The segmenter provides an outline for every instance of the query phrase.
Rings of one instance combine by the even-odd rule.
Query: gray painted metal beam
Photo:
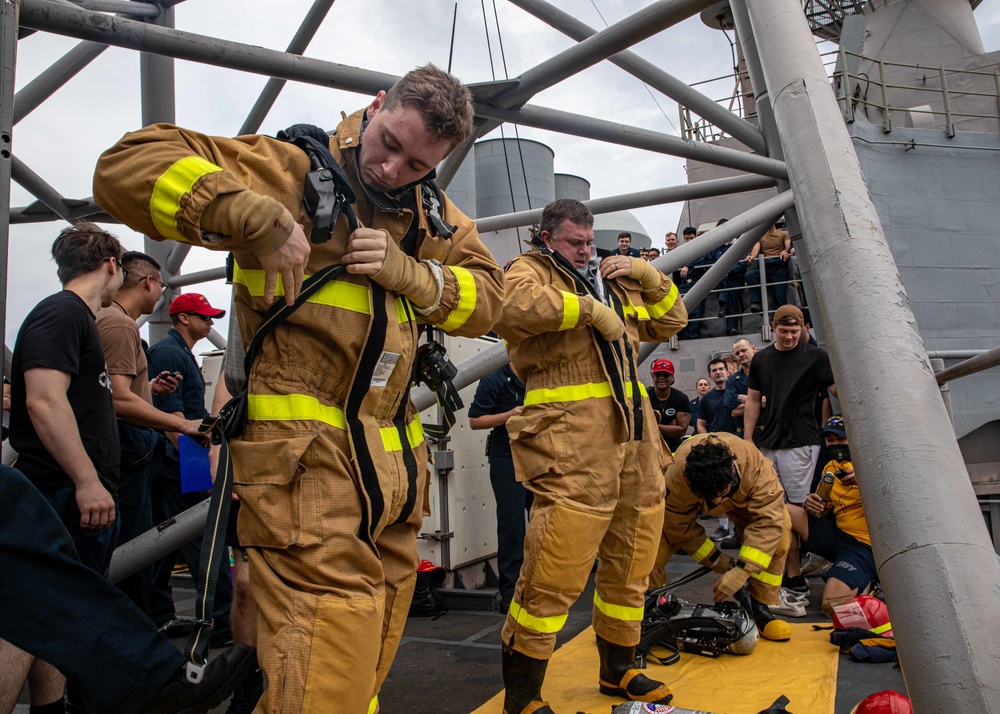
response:
[[[176,275],[165,281],[170,288],[179,288],[209,282],[226,278],[226,267],[218,267],[194,272],[181,275]]]
[[[400,77],[246,44],[228,41],[157,25],[104,15],[66,6],[47,0],[21,0],[21,26],[63,35],[215,66],[267,75],[341,90],[373,95],[380,90],[389,88]]]
[[[506,109],[477,103],[477,115],[498,121],[507,122],[579,136],[690,159],[787,180],[787,170],[783,162],[733,149],[702,142],[689,141],[664,133],[539,106],[527,105],[519,109]]]
[[[147,565],[164,557],[203,534],[210,501],[206,499],[193,507],[141,534],[127,543],[116,548],[111,560],[108,577],[112,583],[118,582],[137,572]]]
[[[129,16],[153,19],[160,15],[160,10],[155,4],[144,2],[132,2],[125,0],[83,0],[82,7],[87,10],[99,12],[111,12]]]
[[[519,106],[536,94],[589,67],[642,41],[712,5],[715,0],[660,0],[578,43],[521,74],[517,86],[498,96],[495,101],[499,106],[510,107]]]
[[[719,127],[750,148],[761,154],[766,152],[764,138],[760,130],[752,124],[721,106],[711,99],[630,50],[625,50],[611,57],[609,61],[655,89]],[[575,40],[582,41],[594,35],[596,31],[572,15],[557,8],[544,0],[508,0],[512,3]]]
[[[55,213],[39,201],[28,206],[14,208],[10,209],[10,224],[25,224],[47,222],[63,220],[61,216]],[[96,222],[116,224],[121,222],[105,213],[102,208],[88,198],[79,200],[80,206],[70,209],[70,220],[76,220],[82,218],[87,218]],[[66,199],[75,204],[76,199]]]
[[[583,202],[595,215],[634,208],[731,194],[770,188],[774,186],[775,180],[770,178],[752,175],[742,175],[680,185],[590,200]],[[482,233],[531,225],[540,221],[544,208],[488,217],[476,220],[477,229]]]
[[[966,376],[1000,365],[1000,348],[994,348],[983,353],[972,357],[936,373],[935,377],[938,384],[942,385],[950,381]]]
[[[141,112],[142,125],[147,126],[160,122],[175,123],[175,82],[174,61],[172,57],[146,52],[140,52]],[[177,291],[169,287],[169,280],[173,275],[164,268],[161,273],[168,287],[148,321],[150,344],[165,337],[172,324],[168,312],[169,302],[177,295]],[[145,235],[144,240],[144,251],[164,267],[168,264],[173,243],[156,241]],[[115,19],[115,23],[155,28],[161,31],[173,30],[175,11],[171,8],[164,8],[163,12],[150,22],[157,24],[146,25],[136,21]],[[85,13],[91,18],[106,17],[95,13]]]
[[[335,0],[315,0],[286,49],[286,53],[300,55],[305,51],[333,4]],[[239,135],[252,134],[258,132],[265,117],[272,107],[286,81],[286,80],[271,77],[268,81],[240,129]]]
[[[70,221],[71,207],[63,197],[52,186],[47,183],[16,156],[11,156],[11,178],[28,191],[63,220]]]
[[[886,593],[907,690],[916,712],[1000,712],[1000,607],[1000,568],[901,280],[862,175],[855,151],[798,0],[745,0],[804,231],[809,242],[808,263],[821,299],[813,308],[830,337],[830,351],[850,437],[881,581]],[[886,414],[907,415],[901,419],[885,419]]]
[[[7,307],[8,259],[9,238],[10,186],[12,166],[13,107],[15,96],[15,74],[17,43],[19,24],[19,4],[15,2],[4,2],[0,8],[0,336],[5,335]]]
[[[22,24],[47,31],[224,67],[265,74],[334,88],[373,94],[392,85],[398,77],[233,42],[225,41],[124,19],[115,19],[113,24],[107,16],[66,7],[44,0],[22,0]],[[503,109],[477,102],[477,114],[488,119],[512,122],[697,160],[779,178],[788,177],[782,162],[704,143],[686,141],[670,135],[539,107],[526,106],[518,110]]]
[[[42,72],[18,92],[14,98],[13,120],[15,125],[64,85],[104,51],[108,44],[85,41],[78,44]]]

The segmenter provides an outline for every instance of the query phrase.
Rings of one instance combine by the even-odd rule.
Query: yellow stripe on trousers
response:
[[[281,395],[269,395],[249,394],[248,399],[248,419],[255,421],[317,421],[347,431],[346,419],[342,410],[336,407],[322,404],[317,398],[303,394]],[[385,451],[390,453],[402,451],[403,446],[396,426],[380,427],[380,435]],[[406,427],[407,441],[412,449],[424,441],[422,426],[418,414]]]
[[[365,315],[371,315],[369,291],[366,285],[337,280],[329,280],[306,302],[334,307]],[[244,286],[252,296],[261,298],[264,294],[264,271],[257,269],[243,269],[234,264],[233,282]],[[396,315],[399,323],[404,323],[410,320],[403,296],[397,296],[395,300]],[[275,291],[275,297],[284,296],[283,282],[279,274]],[[304,280],[311,276],[305,275]]]
[[[568,614],[545,617],[537,617],[529,613],[516,602],[512,602],[510,606],[509,611],[515,622],[527,628],[540,633],[555,633],[560,631],[563,627],[567,619]]]
[[[758,580],[768,585],[776,586],[780,586],[782,582],[782,574],[771,574],[764,571],[756,573],[752,573],[750,577]]]
[[[598,593],[595,590],[594,599],[594,604],[598,610],[608,617],[624,621],[641,622],[644,616],[644,607],[635,607],[610,604],[601,599]]]
[[[157,179],[150,197],[150,215],[156,229],[165,238],[190,243],[179,231],[177,225],[177,214],[180,210],[182,201],[188,196],[197,182],[205,176],[224,171],[220,167],[199,156],[189,156],[176,161]]]
[[[769,567],[773,557],[760,550],[744,544],[740,549],[738,558],[748,562],[755,563],[765,570]]]

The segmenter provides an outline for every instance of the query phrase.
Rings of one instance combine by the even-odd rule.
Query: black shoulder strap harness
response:
[[[611,380],[613,395],[626,416],[626,424],[628,428],[629,401],[626,396],[623,384],[631,382],[632,394],[632,424],[628,429],[633,440],[642,440],[643,432],[643,422],[642,405],[630,341],[627,337],[615,342],[608,342],[598,333],[597,342],[600,353],[609,377],[617,373],[621,374],[621,381]],[[551,257],[557,266],[572,280],[579,290],[598,301],[601,299],[592,286],[582,278],[570,262],[558,252],[550,250],[541,240],[536,239],[533,243],[543,254]],[[610,287],[605,287],[611,307],[625,323],[624,306]],[[625,343],[623,356],[621,342]]]

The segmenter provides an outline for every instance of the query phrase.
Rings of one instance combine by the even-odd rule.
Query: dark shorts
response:
[[[814,553],[830,561],[834,565],[824,574],[824,579],[835,578],[861,592],[878,578],[874,556],[871,547],[837,528],[833,521],[827,518],[808,515],[809,537],[802,546],[805,551]]]

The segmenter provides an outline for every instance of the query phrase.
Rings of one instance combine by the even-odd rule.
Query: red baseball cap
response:
[[[170,304],[169,313],[172,316],[182,313],[193,313],[213,318],[221,318],[226,314],[226,310],[220,310],[212,307],[203,295],[195,293],[185,293],[176,297]]]
[[[655,374],[659,372],[665,372],[674,375],[675,371],[674,366],[670,360],[664,359],[657,359],[652,363],[651,370],[651,374]]]

